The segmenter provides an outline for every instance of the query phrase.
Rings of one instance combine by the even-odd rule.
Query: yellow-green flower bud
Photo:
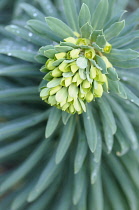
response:
[[[72,73],[78,72],[76,71],[79,70],[79,68],[76,64],[76,62],[72,62],[70,65],[70,66]]]
[[[96,97],[101,97],[103,93],[103,89],[101,84],[98,84],[97,89],[94,89],[95,98]]]
[[[105,53],[110,53],[111,49],[112,49],[112,45],[107,42],[103,50],[104,50]]]
[[[47,99],[49,95],[49,90],[50,92],[49,88],[43,88],[40,93],[40,96],[42,99],[43,100]]]
[[[52,65],[55,60],[53,59],[48,59],[45,65],[48,70],[52,70],[55,69],[55,66]]]
[[[58,86],[51,88],[49,94],[52,95],[56,94],[61,88],[60,84],[59,86]]]
[[[63,78],[61,82],[61,85],[67,87],[72,83],[72,77],[66,77],[68,78]]]
[[[85,94],[84,94],[80,92],[79,93],[79,98],[83,100],[85,99]]]
[[[64,52],[59,53],[55,54],[56,59],[61,59],[66,57],[66,53]]]
[[[75,59],[79,57],[79,54],[81,50],[79,49],[72,49],[74,50],[70,51],[70,57],[71,59]]]
[[[81,112],[82,110],[82,108],[78,99],[75,98],[74,101],[73,106],[74,104],[74,107],[77,112]]]
[[[94,58],[96,54],[94,49],[89,49],[85,50],[85,57],[89,59],[93,59]]]
[[[74,32],[74,34],[78,39],[80,36],[81,35],[77,32]]]
[[[66,104],[65,103],[63,107],[62,105],[62,110],[65,111],[66,111],[66,108],[67,110],[70,105],[71,104],[67,103]]]
[[[92,65],[91,64],[90,73],[90,78],[93,79],[96,77],[97,68]]]
[[[93,93],[91,91],[86,94],[86,98],[85,98],[88,103],[92,101],[94,97]]]
[[[76,110],[75,109],[73,105],[71,104],[69,107],[69,113],[74,114]]]
[[[63,40],[66,42],[69,42],[75,44],[76,44],[77,41],[78,40],[72,37],[69,37]]]
[[[73,78],[72,82],[75,83],[76,83],[77,86],[81,84],[83,80],[81,79],[79,73],[76,73],[74,77]]]
[[[89,81],[88,80],[84,80],[82,84],[82,88],[86,88],[84,89],[90,88],[91,85]]]
[[[107,68],[109,68],[113,67],[111,63],[109,61],[106,56],[101,56],[101,57],[104,61],[106,65]]]
[[[48,103],[52,106],[56,104],[57,103],[55,97],[56,96],[49,96],[48,101]]]
[[[87,45],[91,42],[87,39],[85,38],[80,38],[78,39],[76,44],[80,46],[81,45]]]
[[[60,67],[58,67],[60,71],[65,72],[67,72],[66,66],[67,68],[67,63],[64,62],[64,61],[58,66]]]
[[[53,77],[58,77],[62,76],[62,72],[60,71],[58,67],[54,69],[51,74]]]

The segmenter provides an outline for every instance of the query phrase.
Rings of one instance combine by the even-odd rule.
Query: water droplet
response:
[[[88,115],[87,120],[90,120],[90,116],[89,117]]]
[[[17,26],[15,25],[11,25],[11,28],[17,28]]]
[[[30,38],[31,36],[32,38],[33,34],[31,32],[28,34]]]
[[[131,98],[131,102],[134,102],[133,98],[132,100]]]
[[[36,17],[39,15],[36,13],[34,13],[33,16]]]
[[[122,80],[127,81],[128,80],[127,77],[122,77]]]
[[[13,54],[9,53],[8,52],[8,56],[11,56]]]

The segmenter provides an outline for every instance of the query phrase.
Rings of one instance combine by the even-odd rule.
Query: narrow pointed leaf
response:
[[[57,127],[61,117],[61,110],[54,108],[52,108],[50,112],[50,113],[46,127],[45,136],[47,138],[52,135]]]
[[[83,3],[79,14],[79,26],[81,27],[88,22],[89,24],[91,20],[91,16],[90,11],[87,5]]]
[[[59,164],[64,157],[69,147],[73,137],[75,129],[75,121],[74,117],[71,117],[68,122],[64,127],[64,129],[61,137],[60,140],[57,150],[56,155],[56,163]]]
[[[120,33],[123,29],[125,25],[125,21],[123,20],[124,21],[117,22],[113,24],[107,29],[104,31],[105,37],[107,41],[108,41],[114,37],[119,35]]]
[[[99,30],[97,29],[102,29],[105,23],[106,17],[107,17],[108,7],[108,0],[101,0],[98,5],[94,12],[94,13],[92,17],[92,24],[93,28]]]
[[[66,14],[67,20],[69,25],[74,31],[79,32],[78,17],[77,11],[76,9],[76,5],[74,0],[70,0],[66,1],[68,0],[63,0],[64,6],[65,16]]]
[[[88,105],[87,108],[87,112],[85,113],[83,113],[83,119],[85,131],[89,147],[92,153],[93,152],[96,150],[97,140],[97,133],[95,120],[92,113],[90,105]]]
[[[46,21],[48,24],[51,30],[58,36],[63,39],[70,37],[74,37],[74,33],[73,32],[65,23],[58,19],[52,17],[48,17],[47,16]]]

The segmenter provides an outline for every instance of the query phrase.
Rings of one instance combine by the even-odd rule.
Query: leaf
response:
[[[74,0],[70,0],[66,1],[68,0],[63,0],[65,14],[69,25],[74,31],[79,32],[78,17],[77,11],[76,9],[76,5]]]
[[[1,141],[12,136],[14,136],[14,135],[19,133],[27,128],[29,128],[47,119],[48,115],[48,109],[47,111],[42,113],[38,113],[30,115],[23,117],[21,117],[18,119],[7,122],[0,126],[0,134],[1,132],[0,139]]]
[[[46,16],[52,16],[59,17],[58,11],[56,7],[53,2],[50,1],[52,0],[36,0],[36,4],[37,2],[40,6],[43,12]]]
[[[73,138],[74,133],[75,129],[75,122],[76,124],[74,117],[71,117],[66,125],[64,126],[61,138],[60,139],[56,154],[56,164],[59,164],[61,162],[65,155],[68,149]]]
[[[104,203],[103,199],[104,195],[102,187],[102,177],[100,175],[99,173],[96,181],[92,186],[91,184],[91,192],[89,194],[89,208],[91,209],[93,205],[94,209],[98,210],[96,209],[100,210],[104,210]]]
[[[106,194],[109,198],[111,200],[112,206],[113,207],[116,209],[122,210],[125,209],[125,203],[123,202],[121,202],[121,196],[120,191],[121,193],[119,186],[118,186],[116,181],[115,178],[116,177],[113,177],[109,171],[109,170],[108,166],[107,168],[104,168],[102,174],[103,172],[103,178],[102,176],[103,180],[102,178],[104,185],[105,190],[106,188]],[[114,187],[111,187],[112,186]]]
[[[118,37],[114,39],[111,41],[113,48],[120,48],[118,47],[123,48],[123,46],[127,48],[125,49],[131,48],[133,47],[130,47],[131,42],[133,42],[135,40],[137,43],[136,39],[139,38],[139,30],[135,30],[137,31],[134,31],[122,37]]]
[[[113,81],[108,79],[109,88],[110,92],[114,93],[118,95],[122,98],[127,99],[127,96],[125,91],[122,85],[119,81]]]
[[[123,156],[124,155],[129,151],[130,147],[129,143],[125,138],[125,136],[123,132],[122,131],[121,129],[120,131],[120,125],[119,128],[117,130],[116,135],[115,135],[118,142],[120,146],[120,151],[117,151],[116,154],[118,156]]]
[[[5,192],[11,188],[17,183],[25,177],[34,167],[40,160],[45,152],[46,152],[46,149],[48,145],[48,141],[44,140],[46,141],[44,141],[38,146],[37,147],[33,153],[15,170],[14,171],[11,175],[6,178],[8,179],[4,179],[6,180],[1,184],[0,189],[0,193],[4,193]]]
[[[115,24],[112,24],[109,28],[104,31],[105,37],[107,41],[108,41],[115,37],[119,35],[125,26],[125,22],[123,19],[122,21],[114,23]]]
[[[94,30],[91,35],[91,41],[96,42],[98,36],[102,36],[103,34],[103,30]]]
[[[102,29],[105,23],[106,17],[107,17],[108,7],[108,0],[101,0],[98,5],[93,14],[92,19],[92,24],[93,28],[99,30],[97,29]]]
[[[28,15],[32,18],[34,19],[38,19],[39,20],[44,21],[45,16],[44,15],[41,11],[40,13],[40,10],[39,10],[35,7],[29,4],[25,3],[21,3],[20,6],[27,14]]]
[[[134,150],[138,148],[138,142],[136,134],[132,125],[130,121],[125,113],[119,104],[113,99],[109,97],[106,98],[108,99],[112,109],[115,114],[119,120],[121,124],[123,131],[130,141],[131,143],[131,145],[133,149]]]
[[[82,26],[81,29],[81,34],[83,38],[89,38],[91,34],[93,29],[89,23],[88,22]]]
[[[87,23],[90,23],[91,19],[91,16],[90,11],[87,5],[83,3],[81,7],[81,9],[79,15],[79,24],[80,28]]]
[[[122,84],[124,87],[127,97],[128,101],[129,99],[130,101],[138,106],[139,106],[139,98],[126,86]]]
[[[110,155],[110,158],[108,160],[108,164],[110,168],[114,168],[112,167],[115,166],[116,170],[113,170],[114,176],[119,183],[122,188],[127,200],[128,205],[131,206],[128,208],[133,209],[137,209],[138,207],[137,208],[138,203],[137,205],[136,193],[132,187],[133,185],[133,183],[132,183],[130,178],[124,167],[119,160],[120,159],[117,159],[114,155]]]
[[[54,46],[52,45],[46,45],[48,46],[43,46],[39,49],[39,53],[43,55],[44,55],[44,53],[45,51],[50,49],[54,49]]]
[[[93,159],[95,163],[96,162],[97,163],[101,161],[102,151],[102,136],[100,131],[100,127],[97,123],[97,143],[95,152],[93,153],[94,157]]]
[[[106,44],[106,40],[104,35],[98,35],[97,40],[96,38],[96,43],[100,48],[104,48],[104,47]]]
[[[35,60],[39,63],[42,64],[46,63],[47,59],[46,57],[40,54],[39,54],[35,56]]]
[[[106,120],[108,125],[109,125],[111,129],[113,134],[115,134],[117,129],[117,128],[114,115],[113,114],[113,113],[109,104],[105,98],[99,98],[101,99],[97,99],[97,102],[99,106],[99,108],[101,111]]]
[[[83,192],[84,188],[86,185],[86,174],[84,168],[83,168],[75,175],[74,176],[74,183],[73,194],[73,198],[72,198],[74,206],[75,204],[76,206],[81,198],[81,196]]]
[[[138,57],[139,57],[139,53],[138,52],[131,49],[122,50],[120,49],[112,49],[110,53],[111,54],[107,54],[107,58],[111,61],[111,59],[113,60],[117,60],[118,62],[121,61],[127,61],[135,59]]]
[[[120,22],[120,21],[123,17],[123,15],[128,11],[126,10],[121,10],[121,11],[117,13],[114,17],[108,19],[110,20],[105,24],[104,29],[104,31],[110,27],[112,26],[110,25],[113,25],[115,23]],[[112,12],[112,10],[110,6],[111,3],[109,1],[109,8]],[[111,0],[114,1],[116,0]]]
[[[79,68],[84,69],[87,67],[88,63],[86,58],[85,57],[81,57],[77,59],[76,63]]]
[[[47,17],[46,20],[46,21],[48,24],[48,25],[53,32],[62,39],[64,39],[70,37],[74,37],[74,33],[73,32],[65,23],[60,20],[56,18],[51,17]]]
[[[117,72],[115,69],[116,68],[108,68],[107,70],[108,72],[107,77],[113,81],[118,81],[119,79]]]
[[[49,192],[47,189],[37,200],[37,202],[33,202],[30,206],[29,210],[36,210],[45,208],[49,203],[53,197],[57,188],[59,185],[59,178],[55,180],[54,184],[51,185],[51,188],[49,188]],[[28,195],[27,193],[26,202],[27,202]],[[16,209],[11,209],[14,210]],[[47,200],[46,198],[47,196]]]
[[[60,37],[57,37],[55,34],[55,33],[52,32],[46,23],[43,22],[38,20],[30,20],[27,22],[27,26],[29,26],[32,30],[33,28],[34,34],[35,32],[38,36],[39,35],[44,38],[50,40],[58,42],[62,40],[58,38]]]
[[[41,174],[40,175],[39,179],[35,185],[34,187],[29,194],[28,198],[28,202],[31,202],[35,200],[44,192],[57,176],[59,171],[61,170],[61,165],[59,165],[59,166],[55,164],[55,154],[53,154],[53,155],[44,168]]]
[[[54,108],[51,109],[50,113],[46,127],[45,136],[47,138],[51,136],[53,134],[57,127],[61,117],[61,110],[58,109],[54,107]]]
[[[96,55],[96,60],[98,65],[101,67],[102,71],[103,74],[107,74],[108,72],[107,73],[107,68],[105,63],[103,59],[98,55]]]
[[[38,88],[36,87],[32,87],[34,86],[30,87],[16,88],[15,88],[0,90],[0,100],[5,99],[3,98],[12,97],[10,98],[14,97],[17,97],[25,95],[36,95],[38,91]]]
[[[0,159],[2,159],[8,157],[9,157],[15,153],[20,151],[22,149],[33,143],[35,143],[42,135],[43,130],[41,129],[35,131],[29,135],[26,136],[18,141],[13,143],[9,143],[9,144],[5,146],[0,148]]]
[[[28,30],[15,25],[8,25],[10,26],[6,26],[6,30],[16,35],[17,36],[18,36],[28,41],[29,42],[35,43],[34,44],[39,46],[46,45],[48,42],[49,44],[49,42],[42,38],[43,39],[38,39],[38,36],[34,34]]]
[[[139,8],[137,9],[131,14],[127,17],[126,22],[127,25],[130,25],[137,22],[138,24],[139,19],[139,15],[138,17],[139,12]]]
[[[68,121],[72,115],[64,111],[62,113],[62,120],[64,125],[66,125]]]
[[[87,109],[86,113],[83,113],[83,120],[84,124],[85,132],[89,147],[92,153],[93,152],[96,150],[97,140],[97,133],[95,120],[92,113],[90,105],[87,105]]]
[[[12,65],[5,67],[1,68],[0,71],[0,76],[8,76],[21,77],[25,76],[23,77],[33,77],[35,78],[40,76],[40,73],[38,72],[38,68],[37,66],[33,66],[29,64],[18,64],[16,65]]]
[[[9,50],[5,49],[0,49],[0,53],[2,54],[6,54],[6,55],[22,59],[23,60],[34,63],[38,63],[37,62],[34,57],[35,57],[37,53],[33,51],[29,51],[17,50],[11,50],[13,49]]]
[[[29,184],[25,185],[24,189],[23,187],[22,190],[18,192],[19,193],[15,196],[14,197],[13,201],[12,199],[11,210],[16,210],[25,206],[26,201],[28,196],[29,191],[31,190],[34,184],[34,180],[32,181],[30,182],[32,183],[27,183]]]
[[[100,166],[100,162],[98,162],[94,161],[93,155],[91,153],[90,156],[90,166],[91,178],[90,176],[91,180],[91,184],[94,184],[96,182],[99,172]]]
[[[54,79],[47,83],[47,87],[50,88],[51,88],[55,87],[59,85],[61,81],[61,78],[54,78]]]
[[[126,61],[122,61],[112,60],[111,58],[111,61],[114,66],[126,69],[139,68],[139,59],[128,60]]]
[[[45,51],[44,50],[44,55],[48,58],[54,59],[53,58],[56,56],[54,55],[58,52],[54,49],[49,49]]]
[[[55,46],[56,51],[61,52],[67,52],[73,50],[73,48],[69,46]]]
[[[78,147],[77,145],[76,153],[74,161],[74,173],[77,174],[80,170],[82,167],[86,157],[88,148],[87,145],[86,141],[86,137],[85,137],[83,132],[79,132],[78,137]]]
[[[114,138],[111,127],[110,126],[108,123],[107,118],[107,116],[104,116],[102,113],[101,115],[101,119],[103,127],[104,137],[104,138],[108,152],[109,153],[111,153],[113,146],[114,142]]]

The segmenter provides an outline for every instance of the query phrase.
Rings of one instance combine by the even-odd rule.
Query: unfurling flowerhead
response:
[[[53,45],[49,45],[40,49],[40,51],[44,56],[48,58],[45,64],[40,71],[47,73],[43,79],[47,81],[45,85],[42,86],[40,96],[44,101],[52,106],[56,106],[57,108],[72,114],[76,113],[80,114],[86,111],[86,104],[98,98],[102,97],[104,91],[106,92],[111,91],[111,87],[116,86],[120,89],[119,83],[119,79],[115,69],[112,64],[111,60],[116,61],[118,55],[123,53],[119,50],[112,49],[112,45],[108,41],[119,34],[124,26],[124,21],[117,22],[112,24],[112,26],[104,31],[99,26],[97,31],[97,26],[94,21],[91,25],[91,15],[87,13],[89,13],[89,9],[87,5],[83,4],[79,15],[79,20],[77,30],[79,32],[73,32],[66,24],[59,20],[51,17],[45,18],[51,30],[55,32],[62,39],[58,45],[55,41]],[[86,12],[87,20],[84,19],[83,16]],[[93,18],[96,22],[95,18]]]

